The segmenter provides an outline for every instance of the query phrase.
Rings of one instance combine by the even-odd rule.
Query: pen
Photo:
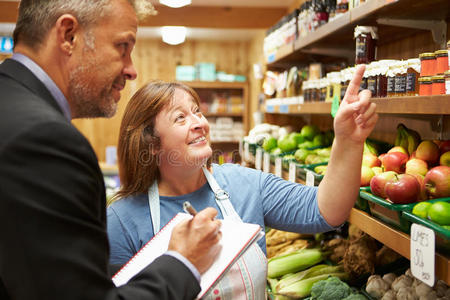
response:
[[[187,213],[192,214],[190,215],[194,216],[198,213],[197,212],[193,206],[191,205],[189,201],[185,201],[183,204],[183,210]]]

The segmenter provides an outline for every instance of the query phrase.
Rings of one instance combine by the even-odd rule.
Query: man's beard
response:
[[[112,88],[113,82],[120,82],[125,81],[119,77],[114,80],[106,77],[103,78],[102,82],[94,82],[89,79],[91,74],[101,74],[103,70],[101,64],[97,64],[95,59],[91,58],[88,58],[79,66],[71,72],[69,80],[69,96],[71,100],[72,107],[72,118],[92,118],[103,117],[110,118],[117,112],[117,103],[113,97],[112,92]]]

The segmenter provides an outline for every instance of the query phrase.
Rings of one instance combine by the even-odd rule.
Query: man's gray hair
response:
[[[25,44],[30,47],[37,47],[43,42],[49,31],[61,15],[66,14],[71,14],[76,17],[80,25],[85,28],[95,25],[101,18],[107,16],[110,11],[110,3],[115,0],[22,0],[20,4],[18,18],[13,35],[15,45],[20,42]],[[139,19],[142,19],[150,15],[155,14],[155,10],[149,0],[127,0],[134,8]]]

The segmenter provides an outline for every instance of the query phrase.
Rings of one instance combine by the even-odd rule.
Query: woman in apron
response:
[[[128,104],[121,125],[118,149],[119,172],[122,185],[115,202],[108,208],[108,231],[111,249],[111,264],[124,264],[177,213],[182,211],[183,203],[187,200],[198,210],[210,207],[218,209],[218,219],[229,218],[288,231],[310,233],[329,231],[345,221],[359,191],[361,162],[364,142],[376,123],[375,106],[369,103],[370,94],[363,92],[358,95],[359,83],[365,68],[359,68],[335,119],[335,139],[327,173],[319,187],[309,187],[289,182],[270,174],[232,164],[217,165],[208,163],[213,154],[209,141],[209,123],[200,111],[199,98],[193,90],[180,83],[151,82],[137,91]],[[203,299],[265,299],[265,289],[267,266],[265,254],[265,239],[261,240],[247,251]]]

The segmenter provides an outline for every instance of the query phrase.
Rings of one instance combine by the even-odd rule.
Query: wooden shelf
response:
[[[384,114],[408,114],[431,115],[450,115],[450,95],[439,95],[437,96],[422,96],[402,97],[380,98],[372,98],[371,101],[377,104],[377,113]],[[293,114],[331,114],[331,102],[310,102],[310,103],[287,105],[271,105],[265,107],[265,112],[268,113]]]
[[[402,232],[398,231],[387,225],[373,218],[366,213],[357,209],[353,208],[348,221],[355,225],[363,231],[406,258],[410,260],[410,236]],[[437,278],[441,279],[450,285],[450,256],[437,253],[435,255],[435,274]]]
[[[247,88],[248,85],[247,82],[230,82],[214,81],[208,82],[210,81],[184,81],[183,83],[194,89],[198,88],[199,89],[242,89]]]
[[[355,45],[354,36],[354,29],[356,25],[377,26],[379,36],[378,45],[386,44],[415,34],[419,32],[424,32],[425,29],[410,28],[406,29],[401,27],[382,25],[377,22],[381,19],[390,19],[448,21],[450,20],[450,2],[446,0],[418,1],[416,0],[367,0],[366,2],[355,8],[341,15],[335,19],[321,26],[315,31],[304,37],[297,38],[294,42],[294,46],[290,54],[287,50],[291,47],[289,46],[280,48],[276,53],[271,56],[275,59],[271,61],[266,60],[269,68],[290,64],[304,60],[310,60],[312,59],[326,62],[332,57],[339,57],[344,58],[350,61],[354,60]]]

